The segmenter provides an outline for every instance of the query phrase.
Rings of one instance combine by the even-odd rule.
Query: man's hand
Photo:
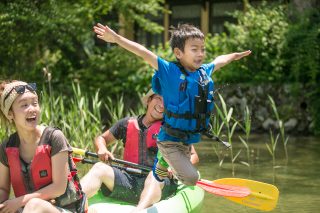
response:
[[[114,157],[112,153],[105,147],[102,147],[98,149],[97,153],[99,157],[100,160],[103,161],[108,161],[110,157],[112,161],[113,158],[114,160]]]
[[[107,26],[101,25],[103,24],[98,23],[95,27],[94,25],[94,32],[96,33],[98,38],[103,40],[107,42],[114,43],[116,43],[116,40],[118,36],[118,34],[116,33],[111,29]]]

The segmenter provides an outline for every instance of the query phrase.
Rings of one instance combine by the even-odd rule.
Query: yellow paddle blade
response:
[[[85,155],[86,151],[87,150],[72,147],[73,153],[80,155]]]
[[[216,180],[213,181],[214,183],[231,185],[248,187],[251,191],[250,195],[249,195],[245,197],[225,197],[225,198],[240,204],[243,205],[265,211],[270,211],[276,207],[279,195],[279,191],[277,187],[273,185],[256,181],[246,179],[234,178],[224,178]]]

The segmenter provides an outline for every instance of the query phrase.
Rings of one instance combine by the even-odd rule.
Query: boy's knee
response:
[[[197,181],[199,180],[199,176],[197,172],[193,172],[193,173],[186,174],[185,176],[180,179],[178,178],[183,184],[188,186],[192,186],[196,185]]]

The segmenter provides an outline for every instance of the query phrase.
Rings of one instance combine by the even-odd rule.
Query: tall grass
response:
[[[251,169],[253,162],[251,158],[250,157],[250,150],[249,139],[251,131],[251,119],[250,112],[248,106],[246,106],[244,114],[244,126],[243,126],[239,123],[240,127],[241,126],[245,133],[245,138],[244,138],[240,136],[239,137],[240,140],[244,146],[246,150],[246,152],[247,162],[243,161],[240,161],[240,162],[249,168],[249,174],[251,177]]]
[[[224,124],[224,122],[221,122],[221,118],[219,116],[215,116],[213,117],[212,126],[212,132],[215,136],[220,138],[221,136],[221,132],[223,128]],[[225,157],[221,148],[220,147],[221,143],[213,143],[213,149],[215,153],[218,158],[219,169],[222,165]],[[215,104],[215,107],[216,111],[221,111],[221,110],[217,104]]]
[[[285,131],[284,124],[283,120],[281,119],[280,118],[276,105],[273,99],[269,94],[268,96],[270,103],[272,109],[277,121],[279,128],[281,139],[284,148],[285,154],[286,163],[287,165],[289,156],[288,158],[287,144],[289,140],[289,137],[285,135]]]
[[[83,94],[81,90],[79,85],[73,85],[73,94],[69,96],[63,96],[61,95],[55,96],[55,92],[53,92],[53,103],[52,98],[46,91],[42,92],[41,101],[42,114],[41,119],[42,123],[46,125],[55,126],[61,129],[64,133],[72,146],[92,149],[93,145],[92,141],[101,131],[102,124],[100,111],[102,103],[99,99],[99,90],[90,99],[87,94]]]
[[[230,152],[230,157],[232,168],[232,176],[235,176],[235,162],[237,158],[241,152],[241,150],[239,150],[235,155],[232,143],[232,141],[234,132],[238,124],[238,122],[234,120],[232,120],[231,120],[232,116],[233,112],[233,108],[231,107],[228,109],[226,104],[223,98],[220,94],[218,94],[222,106],[222,110],[218,107],[216,107],[216,110],[219,116],[222,120],[226,129],[227,133],[228,142],[230,143],[231,147],[229,148]],[[233,123],[231,122],[232,121],[233,121]]]
[[[235,165],[239,163],[248,167],[249,175],[250,176],[254,168],[253,161],[251,154],[252,150],[250,140],[251,131],[252,127],[252,122],[249,108],[247,105],[244,112],[244,118],[240,120],[236,120],[233,113],[234,111],[232,106],[228,108],[226,103],[223,97],[218,93],[219,99],[219,106],[216,102],[215,106],[216,114],[212,121],[212,132],[219,137],[227,136],[228,141],[231,145],[230,150],[231,171],[233,177],[235,174]],[[281,139],[285,148],[286,157],[286,163],[288,160],[288,158],[286,146],[288,142],[289,138],[285,133],[285,129],[282,121],[279,116],[277,108],[271,96],[269,96],[270,103],[273,111],[277,119],[279,126],[280,133],[274,138],[272,130],[269,131],[270,137],[270,144],[266,143],[267,148],[269,153],[272,158],[273,173],[275,174],[276,162],[276,152],[278,140]],[[223,151],[226,148],[218,144],[213,146],[213,149],[218,158],[219,167],[222,167],[226,160],[224,160],[226,156]],[[234,135],[237,128],[238,137],[240,142],[242,146],[234,146],[234,136]],[[241,154],[242,149],[241,147],[244,147],[246,151],[245,154]],[[240,147],[236,152],[235,147]],[[240,127],[240,131],[238,131],[237,127]],[[247,160],[240,160],[244,158]]]
[[[273,182],[275,182],[275,177],[276,161],[276,149],[279,137],[279,135],[278,133],[275,139],[272,131],[271,129],[270,131],[270,144],[266,143],[266,146],[269,152],[272,157],[272,161],[273,177]]]

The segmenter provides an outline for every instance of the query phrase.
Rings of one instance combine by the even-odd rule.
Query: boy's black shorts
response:
[[[143,175],[131,174],[117,168],[113,168],[114,173],[115,175],[115,179],[114,188],[112,192],[105,186],[107,185],[102,184],[101,189],[104,196],[106,196],[135,204],[139,203],[141,193],[144,187],[144,183],[147,176]],[[162,195],[161,200],[171,196],[175,194],[178,185],[174,181],[170,179],[166,178],[164,181],[165,186],[162,190]]]

